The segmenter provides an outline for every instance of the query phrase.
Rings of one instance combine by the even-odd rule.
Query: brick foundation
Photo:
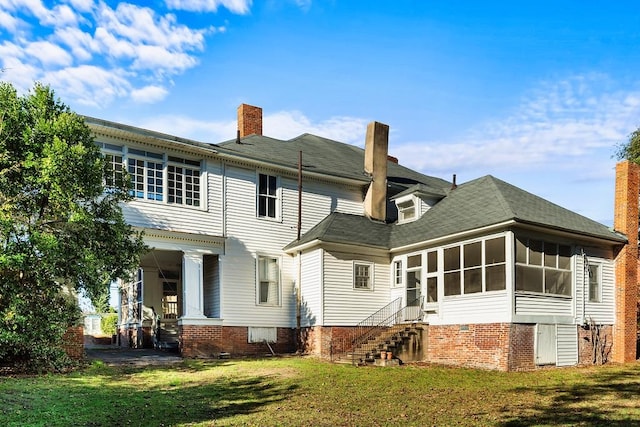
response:
[[[84,328],[81,326],[74,326],[68,328],[63,336],[63,341],[62,347],[66,354],[72,359],[77,360],[83,360],[85,355],[84,350]]]
[[[271,353],[266,343],[248,343],[248,327],[242,327],[197,325],[180,325],[179,330],[180,351],[183,357],[215,357],[222,353],[228,353],[233,356],[244,355],[262,355]],[[295,351],[295,329],[287,328],[277,328],[277,342],[269,344],[275,353],[290,353]]]
[[[428,325],[427,361],[435,363],[450,365],[458,365],[477,368],[502,370],[506,371],[510,368],[509,359],[510,340],[512,325],[508,324],[497,323],[496,324],[446,325]],[[514,365],[513,369],[518,369]]]
[[[509,345],[509,356],[508,371],[531,370],[536,369],[534,349],[535,341],[535,324],[511,324],[511,329]]]
[[[348,343],[350,340],[351,334],[355,327],[344,327],[338,326],[328,327],[316,326],[314,327],[302,328],[300,342],[301,340],[301,352],[308,354],[317,356],[328,359],[332,358],[332,354],[337,354],[347,350]]]
[[[590,365],[594,364],[594,358],[592,330],[581,326],[577,326],[578,330],[578,353],[579,365]],[[613,345],[613,325],[602,325],[600,328],[600,333],[599,338],[604,344],[604,360],[609,361],[611,360]],[[597,353],[597,359],[595,363],[600,363],[601,355]]]

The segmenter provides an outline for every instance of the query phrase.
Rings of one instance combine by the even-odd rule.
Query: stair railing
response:
[[[401,308],[402,298],[400,297],[388,304],[357,324],[350,334],[346,337],[332,339],[331,344],[331,356],[332,360],[345,354],[351,351],[352,357],[352,363],[355,364],[358,357],[356,353],[356,349],[369,340],[378,335],[383,331],[399,323],[406,323],[422,320],[422,304],[424,297],[421,296],[410,302],[405,306]]]

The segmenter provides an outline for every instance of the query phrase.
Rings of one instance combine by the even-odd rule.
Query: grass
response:
[[[254,360],[185,361],[178,365],[146,368],[110,367],[96,361],[83,370],[67,374],[0,378],[0,426],[224,426],[231,425],[268,426],[371,426],[404,425],[426,426],[471,425],[488,426],[589,425],[625,426],[640,423],[640,364],[591,368],[548,369],[524,373],[507,373],[429,366],[406,366],[393,368],[375,368],[335,365],[307,358],[286,357]]]

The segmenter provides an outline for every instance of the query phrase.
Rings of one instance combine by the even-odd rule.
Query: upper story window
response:
[[[521,237],[516,237],[516,290],[550,294],[572,296],[571,250],[570,246]]]
[[[123,171],[123,146],[104,143],[100,143],[98,144],[102,149],[105,161],[105,186],[108,188],[122,185],[124,176]]]
[[[168,202],[193,206],[200,206],[200,162],[169,156],[169,163],[167,167],[168,177],[167,188],[168,186]]]
[[[421,205],[419,199],[413,195],[405,195],[395,200],[396,206],[398,213],[398,223],[402,224],[416,220],[421,214]]]
[[[408,200],[397,204],[398,212],[398,218],[399,222],[407,222],[413,220],[416,216],[416,209],[414,200]]]
[[[202,194],[201,161],[170,156],[160,153],[131,148],[112,144],[98,142],[97,145],[101,147],[106,163],[105,183],[107,187],[115,185],[124,178],[125,167],[131,183],[130,193],[134,198],[168,203],[200,207]]]
[[[129,149],[127,159],[128,171],[132,184],[131,192],[134,197],[144,199],[159,201],[163,201],[164,192],[163,189],[163,174],[164,170],[163,163],[163,155],[158,153],[149,152],[135,149]]]
[[[272,218],[276,219],[279,215],[278,198],[279,200],[278,181],[276,176],[269,175],[260,173],[258,177],[258,186],[257,209],[258,217]]]

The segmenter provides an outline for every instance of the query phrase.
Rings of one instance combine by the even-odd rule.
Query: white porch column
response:
[[[195,252],[185,252],[183,256],[182,300],[183,308],[182,315],[182,319],[198,319],[205,318],[203,307],[203,254]]]

